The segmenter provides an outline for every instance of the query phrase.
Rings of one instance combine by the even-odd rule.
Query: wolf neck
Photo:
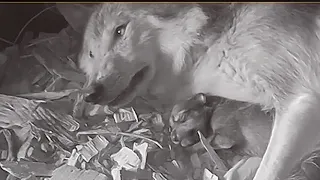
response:
[[[216,11],[211,14],[206,13],[207,20],[206,23],[199,26],[199,30],[201,33],[200,37],[189,36],[190,38],[194,38],[193,42],[198,42],[192,44],[189,46],[191,57],[191,62],[185,69],[181,69],[180,73],[182,76],[180,80],[179,89],[177,94],[176,101],[182,100],[199,93],[207,93],[214,96],[231,97],[237,100],[241,100],[241,97],[234,95],[233,91],[227,89],[239,89],[238,85],[229,80],[228,76],[220,66],[222,60],[225,55],[225,40],[227,37],[226,33],[229,32],[234,20],[234,13],[242,8],[241,6],[236,6],[232,7],[228,5],[224,5],[222,10]],[[174,59],[174,62],[179,61],[178,59]],[[174,51],[178,52],[179,48]],[[189,62],[185,60],[184,62]]]
[[[152,89],[149,89],[149,93],[164,101],[171,101],[176,104],[176,100],[181,100],[193,95],[192,89],[196,89],[189,85],[195,86],[197,84],[189,81],[193,79],[192,74],[191,73],[202,55],[206,54],[208,47],[219,37],[226,27],[229,22],[225,21],[225,17],[230,18],[228,15],[224,16],[222,20],[219,14],[231,13],[228,9],[225,13],[224,11],[229,6],[225,4],[224,9],[220,10],[217,6],[213,7],[217,11],[211,12],[205,12],[203,7],[195,6],[189,9],[189,10],[173,19],[167,20],[162,20],[155,17],[151,17],[150,21],[159,31],[159,43],[161,46],[162,51],[161,58],[162,60],[158,62],[157,66],[161,71],[155,76],[158,78],[153,81]],[[213,73],[215,69],[211,69]]]

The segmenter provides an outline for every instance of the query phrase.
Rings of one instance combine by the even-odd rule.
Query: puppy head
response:
[[[191,98],[178,104],[174,106],[169,120],[172,130],[171,134],[171,138],[174,143],[179,144],[179,143],[183,146],[188,146],[193,144],[197,142],[198,138],[197,131],[199,130],[206,136],[210,128],[210,123],[209,123],[211,115],[212,109],[211,107],[206,106],[207,99],[204,94],[197,94]]]

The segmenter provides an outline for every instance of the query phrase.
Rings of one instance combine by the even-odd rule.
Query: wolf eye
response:
[[[94,56],[91,50],[89,53],[89,57],[92,58],[94,58]]]
[[[126,28],[126,25],[124,24],[119,26],[118,26],[115,31],[115,35],[118,36],[123,36],[125,32]]]

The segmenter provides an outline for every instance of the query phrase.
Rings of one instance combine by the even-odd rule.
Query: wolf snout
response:
[[[93,92],[88,95],[84,98],[85,101],[89,103],[98,104],[103,97],[104,93],[104,86],[101,84],[95,84],[93,88]]]

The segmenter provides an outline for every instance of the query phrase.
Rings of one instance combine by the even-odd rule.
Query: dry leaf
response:
[[[125,121],[125,122],[136,121],[137,123],[138,119],[138,118],[133,108],[130,108],[126,109],[119,109],[118,112],[114,113],[113,115],[116,123],[122,122]]]
[[[114,166],[116,167],[112,167],[111,172],[111,174],[113,178],[113,180],[121,180],[121,170],[122,168],[118,166]]]
[[[207,169],[204,169],[203,178],[203,180],[218,180],[218,176],[215,175]]]
[[[133,151],[137,151],[140,156],[141,161],[140,168],[140,169],[144,169],[146,164],[147,154],[148,143],[143,143],[139,144],[135,143],[133,145]]]
[[[118,152],[112,155],[111,154],[111,159],[117,163],[112,167],[111,173],[112,175],[114,180],[121,180],[121,171],[123,167],[125,170],[134,171],[136,172],[141,165],[141,161],[136,153],[132,150],[126,147],[122,147]]]
[[[138,129],[143,122],[141,121],[137,122],[133,122],[129,125],[131,126],[125,131],[127,132],[131,132],[137,130],[138,130]]]
[[[211,146],[207,141],[205,137],[204,137],[200,131],[198,131],[198,134],[201,142],[204,147],[209,154],[212,160],[216,165],[218,169],[219,170],[223,172],[224,173],[226,173],[228,170],[225,164],[224,163],[217,154]]]
[[[111,159],[113,159],[116,163],[117,161],[117,166],[118,166],[127,170],[137,170],[139,167],[141,163],[141,161],[137,154],[132,150],[126,147],[123,147],[116,153],[112,155],[111,154]]]
[[[63,112],[62,109],[59,113],[59,109],[54,109],[50,107],[50,103],[43,103],[40,101],[30,100],[22,98],[12,96],[0,95],[0,125],[2,128],[21,127],[26,127],[31,125],[31,129],[33,133],[45,132],[48,135],[52,137],[55,142],[60,147],[68,149],[78,143],[78,140],[74,131],[80,127],[79,123],[69,115]]]
[[[30,121],[34,119],[33,115],[32,115],[34,110],[39,106],[40,102],[36,101],[31,101],[23,98],[19,98],[17,97],[4,95],[0,94],[0,126],[3,128],[9,128],[14,126],[23,127],[29,123]]]
[[[3,156],[3,152],[6,152],[6,160],[9,161],[13,161],[15,159],[14,150],[14,140],[12,134],[12,132],[11,131],[7,129],[2,129],[4,130],[1,130],[7,142],[7,151],[2,151],[1,155],[1,159]]]
[[[69,90],[65,90],[57,92],[40,92],[38,93],[22,94],[16,96],[23,98],[36,100],[51,101],[60,99],[68,96],[72,94],[71,93],[79,92],[79,90],[77,89],[67,89]]]
[[[20,147],[18,152],[17,155],[17,159],[19,160],[24,159],[27,155],[28,148],[31,146],[32,141],[34,137],[30,134]]]
[[[76,149],[73,149],[71,154],[69,158],[67,160],[67,165],[70,166],[76,166],[77,163],[80,155],[80,153],[78,153]]]
[[[114,113],[114,111],[110,109],[110,107],[106,105],[106,106],[103,107],[104,112],[109,115],[115,114]]]
[[[142,139],[146,141],[154,144],[160,148],[163,149],[163,146],[158,142],[149,138],[139,134],[133,133],[120,132],[120,129],[118,128],[113,128],[111,129],[115,131],[112,131],[104,129],[97,129],[93,130],[81,131],[77,133],[77,136],[82,135],[93,134],[97,135],[98,134],[104,134],[117,135],[128,136],[134,138],[138,138]]]
[[[92,170],[81,170],[76,168],[76,167],[65,165],[62,166],[54,170],[51,178],[49,179],[52,180],[106,180],[108,179],[106,175],[100,173]]]
[[[175,162],[174,164],[174,160],[173,162],[165,162],[162,166],[168,173],[169,174],[174,177],[174,179],[180,180],[181,179],[186,179],[187,173],[186,175],[186,171],[185,173],[184,170],[179,168],[179,166],[178,168]]]
[[[0,161],[0,166],[5,170],[16,177],[21,178],[26,178],[31,175],[38,176],[52,176],[52,174],[55,168],[55,166],[51,164],[42,163],[38,162],[34,162],[20,161],[19,162],[15,161],[2,161],[1,163]]]
[[[69,115],[63,112],[60,107],[60,113],[58,109],[54,109],[51,107],[52,103],[43,103],[43,101],[34,100],[30,100],[23,98],[13,96],[1,95],[0,93],[0,115],[1,119],[0,122],[0,126],[4,128],[8,128],[14,126],[23,127],[36,120],[42,121],[59,123],[63,124],[64,128],[72,132],[79,128],[79,123]]]
[[[152,177],[153,179],[154,180],[167,180],[167,178],[165,178],[162,174],[157,172],[158,173],[153,173]]]
[[[89,141],[84,144],[78,145],[76,147],[78,152],[82,155],[83,159],[87,162],[89,162],[91,158],[98,154],[102,149],[106,147],[109,143],[103,136],[97,135],[96,137]]]
[[[37,47],[39,48],[33,50],[32,53],[33,55],[39,62],[41,64],[52,74],[55,74],[67,80],[79,83],[80,84],[84,84],[86,80],[85,75],[78,70],[71,68],[73,67],[68,66],[55,58],[55,54],[45,47]]]

